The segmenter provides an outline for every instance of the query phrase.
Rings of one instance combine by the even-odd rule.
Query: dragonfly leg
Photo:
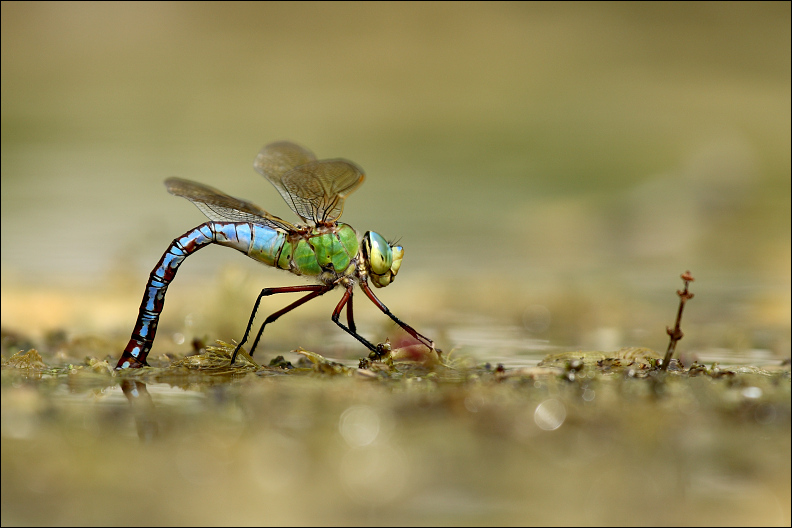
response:
[[[389,317],[404,330],[418,341],[432,350],[435,350],[434,342],[430,339],[418,332],[410,326],[403,322],[390,312],[390,310],[376,297],[366,281],[360,281],[359,284],[361,288],[367,296],[383,313]]]
[[[352,289],[355,284],[350,284],[345,291],[343,296],[333,312],[332,317],[333,322],[360,342],[370,350],[378,354],[382,352],[379,347],[370,342],[356,332],[351,308],[352,296]],[[347,306],[347,315],[349,327],[340,322],[340,314],[345,305]]]
[[[234,363],[239,350],[248,339],[255,317],[257,311],[262,298],[268,296],[281,293],[311,292],[282,309],[270,315],[262,325],[251,348],[251,356],[254,352],[266,325],[276,320],[281,316],[314,298],[322,295],[331,290],[334,286],[320,285],[309,285],[307,286],[298,286],[271,288],[266,288],[262,290],[257,299],[251,314],[246,330],[242,339],[235,349],[230,364]]]
[[[347,305],[347,319],[349,328],[351,331],[356,333],[356,326],[354,321],[353,312],[353,293],[351,289],[349,291],[350,293]]]

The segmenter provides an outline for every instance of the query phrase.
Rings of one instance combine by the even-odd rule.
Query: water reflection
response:
[[[159,434],[159,427],[155,415],[155,409],[153,401],[148,391],[145,383],[135,380],[125,379],[120,382],[122,390],[132,408],[138,434],[140,440],[145,443],[153,441]]]

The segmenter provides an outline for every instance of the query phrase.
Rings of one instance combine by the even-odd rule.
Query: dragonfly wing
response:
[[[254,163],[255,170],[270,181],[275,187],[292,210],[306,222],[311,217],[303,217],[292,200],[292,196],[284,185],[282,180],[283,176],[297,166],[316,160],[316,156],[310,151],[294,143],[285,141],[266,144],[258,154]]]
[[[282,182],[290,197],[293,208],[297,214],[303,218],[311,220],[316,223],[325,222],[333,222],[341,216],[346,198],[361,185],[365,178],[362,169],[352,162],[341,159],[312,161],[298,166],[283,175]]]
[[[254,163],[255,169],[272,183],[292,210],[305,221],[314,223],[335,221],[342,214],[345,198],[362,183],[365,177],[362,169],[353,163],[343,159],[317,160],[312,152],[296,144],[289,142],[275,142],[267,145],[261,149]]]
[[[188,199],[208,218],[215,221],[248,222],[273,228],[278,228],[287,230],[296,230],[295,226],[275,216],[268,213],[255,204],[225,194],[220,191],[209,186],[188,180],[173,177],[165,180],[166,188],[171,194]]]

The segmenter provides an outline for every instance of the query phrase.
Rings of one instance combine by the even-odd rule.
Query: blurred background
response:
[[[251,168],[260,146],[282,138],[302,143],[322,158],[343,157],[357,162],[368,173],[366,183],[347,201],[343,219],[361,232],[371,229],[402,243],[407,253],[397,282],[379,296],[396,314],[449,349],[458,348],[489,359],[517,362],[556,349],[646,346],[663,351],[676,312],[680,273],[689,269],[697,279],[683,324],[686,353],[757,362],[790,356],[790,3],[419,3],[2,3],[2,326],[36,337],[56,330],[109,337],[123,345],[133,325],[148,274],[172,239],[205,220],[189,202],[167,195],[162,183],[169,175],[193,179],[251,201],[288,220],[296,220],[274,189]],[[187,349],[191,336],[238,340],[259,289],[302,282],[224,248],[212,247],[190,257],[171,287],[154,352]],[[361,355],[357,344],[328,321],[336,299],[329,296],[300,309],[269,329],[276,350],[302,345],[338,357]],[[377,339],[395,329],[382,315],[359,301],[355,310],[365,334]],[[264,311],[280,309],[286,300],[267,301]]]
[[[342,221],[401,241],[406,255],[396,283],[376,293],[395,313],[448,351],[507,367],[530,366],[550,352],[646,346],[664,352],[685,269],[695,276],[678,349],[683,358],[769,367],[790,356],[790,3],[2,3],[2,152],[1,293],[3,341],[39,347],[48,366],[77,365],[58,377],[22,369],[2,368],[2,515],[4,524],[414,524],[789,525],[789,376],[744,368],[736,378],[674,377],[666,386],[609,374],[562,382],[545,370],[545,378],[501,380],[490,371],[450,371],[468,381],[445,384],[427,376],[383,384],[346,377],[267,377],[268,371],[230,383],[211,376],[149,384],[150,407],[129,404],[101,362],[86,368],[86,355],[114,361],[130,336],[149,272],[174,238],[205,221],[188,201],[167,194],[162,181],[171,176],[193,179],[250,201],[288,220],[296,220],[275,189],[251,168],[262,145],[285,138],[305,145],[322,158],[346,157],[366,169],[367,181],[347,201]],[[191,351],[191,339],[240,339],[257,293],[264,287],[305,283],[219,246],[191,255],[170,287],[152,357]],[[328,318],[340,295],[326,295],[272,324],[255,358],[264,363],[299,346],[354,365],[364,350]],[[360,331],[372,340],[399,339],[396,326],[359,296],[354,308]],[[275,312],[291,300],[266,298],[259,314]]]

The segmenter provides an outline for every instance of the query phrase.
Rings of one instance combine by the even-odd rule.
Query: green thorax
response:
[[[333,271],[341,276],[350,273],[354,270],[353,260],[358,256],[359,246],[357,235],[353,228],[346,224],[338,223],[333,229],[315,229],[310,233],[297,237],[288,237],[281,250],[277,262],[279,268],[289,270],[296,274],[314,276],[320,275],[325,271]]]

